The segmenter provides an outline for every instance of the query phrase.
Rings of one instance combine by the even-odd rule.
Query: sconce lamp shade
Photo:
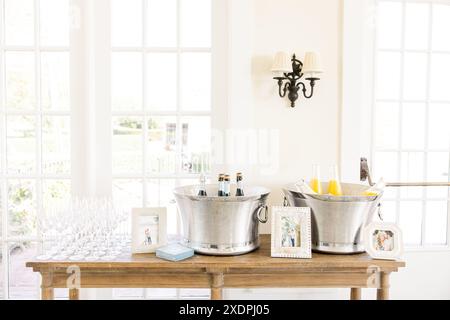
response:
[[[292,72],[292,64],[290,56],[285,52],[277,52],[274,58],[274,60],[272,68],[272,72],[277,74],[282,73],[287,73]]]
[[[305,55],[303,62],[303,67],[302,72],[306,74],[310,74],[321,73],[323,72],[322,68],[318,54],[317,54],[313,52],[307,52]]]

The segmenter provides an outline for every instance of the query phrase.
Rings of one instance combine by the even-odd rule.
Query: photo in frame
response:
[[[311,215],[310,208],[306,207],[276,207],[272,207],[272,223],[271,246],[271,256],[281,258],[312,258],[311,247]]]
[[[167,209],[164,207],[155,207],[151,208],[132,208],[132,253],[154,253],[158,247],[164,246],[167,242]]]
[[[371,222],[364,230],[364,244],[367,252],[373,259],[394,260],[400,258],[403,253],[403,244],[402,233],[396,224],[392,223],[376,222]]]

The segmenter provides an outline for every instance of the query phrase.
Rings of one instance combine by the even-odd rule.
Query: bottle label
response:
[[[228,196],[230,195],[230,184],[226,182],[224,185],[224,189],[223,190],[225,195]]]

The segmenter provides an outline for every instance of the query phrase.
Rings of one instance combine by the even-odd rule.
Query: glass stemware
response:
[[[39,260],[74,261],[113,261],[128,249],[129,240],[129,211],[116,205],[108,198],[75,198],[64,204],[46,209],[43,214],[38,220],[38,228],[42,241],[42,254],[35,258]]]

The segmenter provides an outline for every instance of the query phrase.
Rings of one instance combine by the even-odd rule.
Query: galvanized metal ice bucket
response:
[[[382,196],[382,190],[378,190],[379,194],[376,196],[362,196],[363,192],[369,187],[363,185],[342,183],[343,193],[347,196],[342,196],[316,195],[301,193],[294,184],[286,186],[283,190],[288,205],[298,207],[311,207],[312,245],[313,250],[321,252],[339,254],[360,253],[365,251],[362,232],[364,227],[372,221]],[[328,190],[328,183],[322,183],[322,190]]]
[[[198,253],[213,255],[235,255],[244,254],[254,250],[259,247],[259,234],[258,230],[259,222],[263,223],[267,222],[267,211],[266,200],[271,190],[261,187],[245,187],[245,196],[239,197],[217,197],[218,185],[207,185],[206,189],[208,197],[198,196],[198,186],[187,186],[174,189],[174,193],[181,217],[183,244],[194,249]],[[235,187],[231,186],[231,194],[235,194]]]

